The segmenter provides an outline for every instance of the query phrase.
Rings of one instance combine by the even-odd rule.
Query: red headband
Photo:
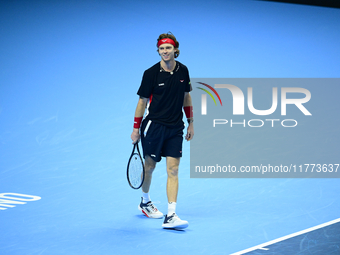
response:
[[[164,39],[159,40],[157,44],[157,48],[158,47],[162,44],[168,43],[171,44],[176,48],[176,44],[175,43],[172,39],[168,38],[164,38]]]

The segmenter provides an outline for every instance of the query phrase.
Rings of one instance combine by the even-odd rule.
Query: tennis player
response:
[[[174,35],[170,33],[159,35],[157,42],[157,50],[162,60],[145,71],[138,91],[139,99],[135,113],[134,128],[131,137],[134,144],[141,139],[145,164],[145,178],[142,188],[142,200],[138,207],[148,218],[163,218],[164,214],[160,212],[152,202],[149,195],[149,191],[152,178],[152,174],[161,157],[166,157],[168,210],[162,225],[163,228],[173,228],[182,229],[188,227],[188,222],[179,218],[176,213],[177,198],[178,190],[178,172],[180,160],[182,156],[182,148],[184,124],[182,120],[183,116],[183,108],[188,122],[187,133],[185,138],[188,142],[194,137],[192,100],[189,92],[192,90],[188,70],[186,66],[175,60],[179,55],[179,44]],[[142,121],[146,108],[148,113]]]

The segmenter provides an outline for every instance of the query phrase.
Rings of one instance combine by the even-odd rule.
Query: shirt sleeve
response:
[[[193,90],[192,89],[190,78],[188,69],[186,68],[187,73],[187,77],[188,83],[187,83],[185,88],[185,92],[189,92]]]
[[[143,75],[142,81],[138,91],[137,94],[142,97],[147,98],[149,98],[151,96],[153,87],[153,82],[151,76],[149,72],[145,71]]]

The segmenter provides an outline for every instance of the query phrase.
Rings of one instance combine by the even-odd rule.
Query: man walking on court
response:
[[[134,144],[141,139],[145,164],[145,178],[142,187],[142,200],[138,207],[148,218],[163,218],[163,214],[155,206],[152,202],[149,195],[149,190],[152,178],[152,174],[161,157],[166,157],[167,177],[168,212],[162,225],[163,228],[173,228],[182,229],[188,227],[188,222],[180,219],[175,212],[176,208],[178,189],[178,171],[180,160],[182,156],[182,148],[184,124],[182,120],[183,116],[182,109],[183,108],[188,121],[187,133],[185,138],[189,142],[193,137],[194,133],[193,122],[193,114],[191,97],[189,92],[192,90],[188,70],[186,66],[175,60],[179,54],[179,44],[174,35],[169,33],[160,35],[157,41],[158,53],[162,60],[145,71],[138,91],[139,99],[135,113],[134,127],[131,138]],[[144,120],[142,121],[144,113],[147,107],[147,113]]]

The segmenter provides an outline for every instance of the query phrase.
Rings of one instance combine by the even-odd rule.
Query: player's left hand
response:
[[[194,134],[194,130],[193,123],[190,123],[187,129],[187,133],[185,137],[186,140],[189,141],[193,138]]]

